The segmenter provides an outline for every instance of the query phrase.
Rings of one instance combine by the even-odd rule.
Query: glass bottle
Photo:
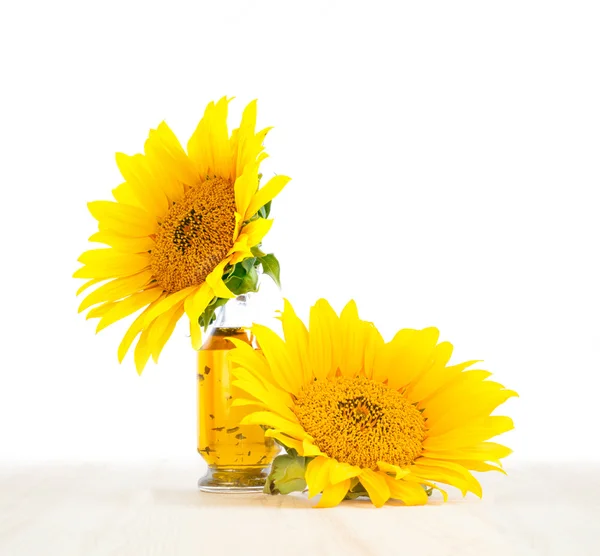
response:
[[[245,407],[231,407],[232,400],[241,393],[230,383],[235,379],[231,373],[231,364],[227,358],[227,352],[235,347],[229,339],[234,338],[245,342],[257,349],[256,341],[250,330],[252,322],[250,302],[250,294],[244,294],[230,301],[222,307],[198,354],[197,387],[198,451],[208,465],[208,471],[198,482],[198,489],[209,492],[262,492],[272,462],[279,450],[273,439],[265,437],[263,429],[257,425],[240,425],[241,419],[252,410]]]

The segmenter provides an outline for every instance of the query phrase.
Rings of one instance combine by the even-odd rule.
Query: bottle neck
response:
[[[252,294],[246,293],[233,298],[220,308],[214,324],[214,329],[249,329],[252,325],[252,320],[251,300]]]

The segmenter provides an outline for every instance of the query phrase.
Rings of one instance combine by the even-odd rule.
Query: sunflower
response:
[[[465,496],[468,491],[481,496],[481,486],[471,471],[503,471],[499,460],[510,454],[511,449],[487,440],[514,427],[512,420],[504,416],[489,416],[492,411],[516,393],[488,379],[491,373],[483,370],[468,370],[476,361],[447,366],[453,347],[449,342],[438,343],[439,331],[434,328],[400,330],[387,344],[373,325],[360,319],[354,302],[350,302],[338,316],[326,300],[319,300],[311,309],[308,330],[286,300],[281,317],[285,341],[265,326],[254,325],[252,330],[262,350],[257,351],[239,341],[230,355],[237,379],[234,383],[245,395],[232,402],[251,411],[241,423],[267,426],[266,436],[275,438],[299,461],[308,462],[303,472],[302,488],[307,484],[309,497],[322,493],[318,507],[332,507],[344,499],[367,495],[375,506],[380,507],[389,499],[401,500],[408,505],[423,505],[434,488],[440,490],[445,500],[448,494],[437,486],[438,482],[457,487]],[[288,454],[281,461],[292,461]]]
[[[258,248],[273,222],[268,218],[271,201],[289,181],[289,177],[277,175],[259,189],[259,164],[268,156],[263,151],[263,141],[270,128],[255,132],[256,116],[256,101],[251,102],[244,110],[239,128],[229,134],[227,125],[228,99],[224,98],[215,103],[211,101],[188,143],[186,153],[174,134],[164,122],[150,132],[142,154],[131,156],[118,153],[115,160],[125,181],[113,190],[114,201],[96,201],[88,204],[91,214],[98,222],[98,231],[88,239],[106,247],[85,251],[78,260],[85,265],[75,272],[74,277],[88,279],[77,293],[102,283],[84,299],[79,308],[80,312],[92,307],[86,318],[99,318],[97,331],[143,309],[127,330],[118,349],[120,362],[139,335],[133,356],[139,373],[151,355],[156,362],[179,319],[185,313],[189,319],[192,344],[197,350],[201,342],[201,324],[207,325],[216,307],[255,285],[248,275],[256,276],[255,265],[274,262]]]

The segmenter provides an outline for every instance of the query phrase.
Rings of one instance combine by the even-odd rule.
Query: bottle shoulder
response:
[[[235,346],[231,339],[237,340],[253,346],[254,339],[249,328],[241,327],[214,327],[206,338],[200,350],[229,350],[235,348]]]

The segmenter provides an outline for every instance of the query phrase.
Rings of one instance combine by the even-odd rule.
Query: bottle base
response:
[[[216,493],[262,493],[270,470],[269,468],[260,468],[252,467],[241,469],[229,469],[225,468],[209,467],[207,473],[198,480],[198,489],[203,492]]]

